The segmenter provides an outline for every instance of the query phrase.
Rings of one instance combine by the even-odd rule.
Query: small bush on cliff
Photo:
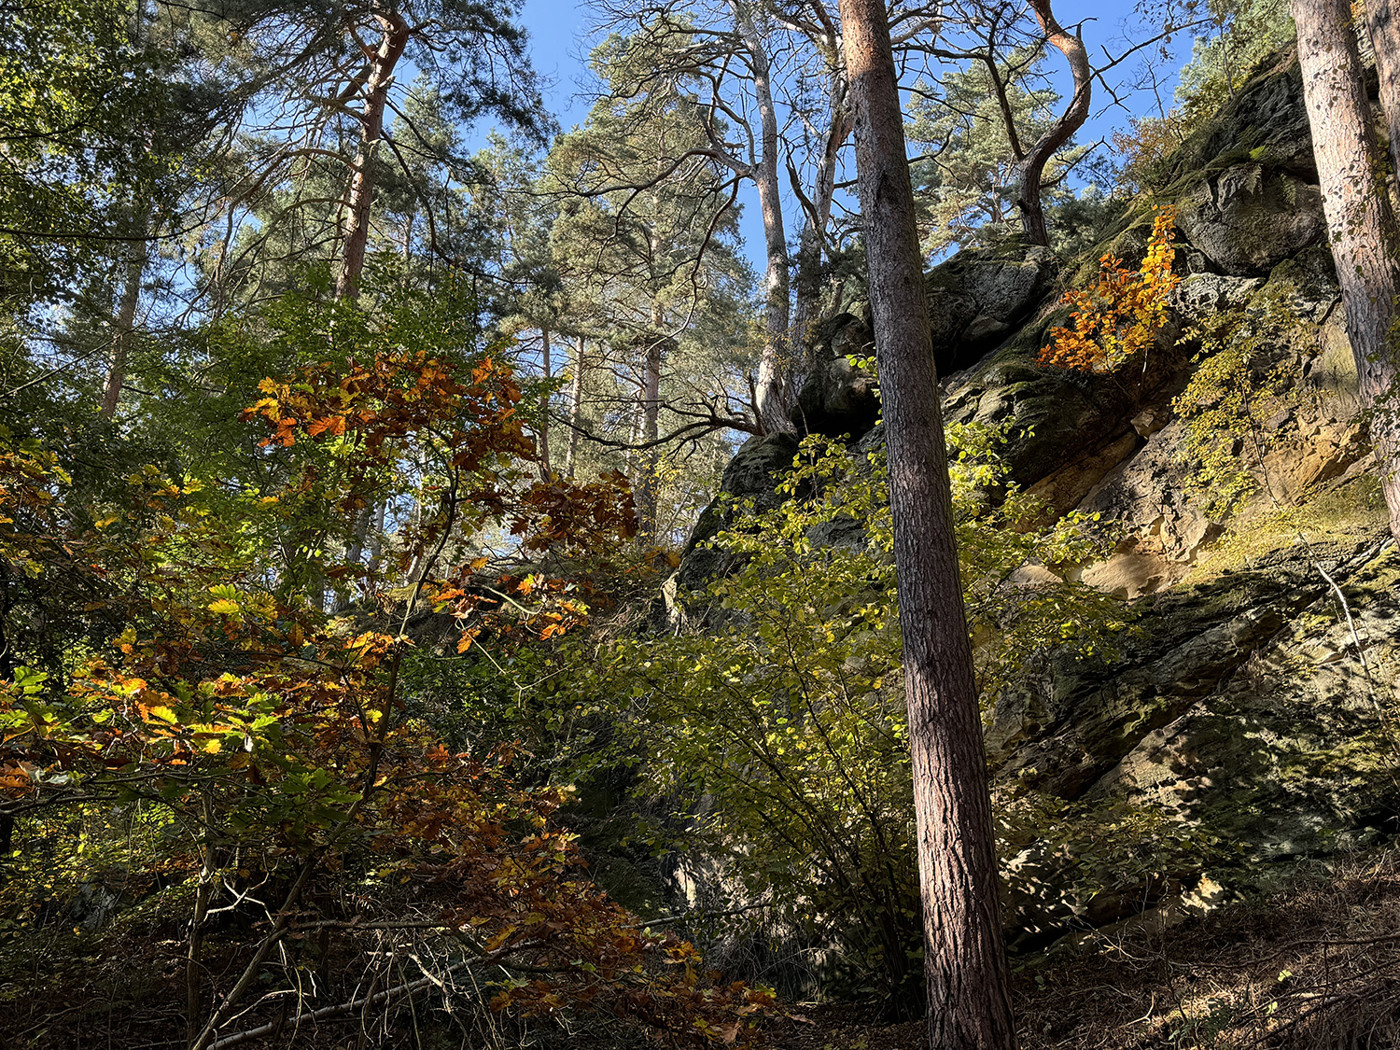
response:
[[[1112,251],[1101,256],[1099,277],[1090,289],[1072,289],[1064,294],[1062,302],[1073,307],[1069,325],[1052,328],[1049,342],[1038,357],[1038,364],[1088,372],[1114,371],[1149,351],[1167,322],[1169,297],[1181,279],[1173,271],[1175,254],[1171,236],[1175,221],[1175,208],[1166,205],[1157,209],[1145,256],[1137,271],[1129,270]]]

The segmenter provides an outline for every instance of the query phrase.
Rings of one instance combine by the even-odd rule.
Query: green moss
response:
[[[1198,563],[1193,580],[1206,580],[1251,567],[1269,554],[1299,546],[1299,533],[1313,546],[1327,548],[1352,548],[1358,539],[1382,534],[1388,520],[1379,478],[1367,474],[1319,494],[1300,506],[1279,508],[1234,522]]]

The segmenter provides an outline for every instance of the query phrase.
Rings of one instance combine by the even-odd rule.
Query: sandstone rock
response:
[[[1041,247],[994,249],[963,250],[931,270],[925,277],[934,338],[935,362],[940,375],[948,375],[974,364],[1004,339],[1016,323],[1022,320],[1046,298],[1055,269],[1054,254]]]
[[[1199,320],[1213,316],[1223,311],[1240,307],[1265,283],[1263,278],[1246,278],[1195,272],[1184,278],[1173,293],[1172,304],[1182,318],[1189,320]]]
[[[852,365],[848,357],[869,355],[874,347],[866,324],[846,313],[840,317],[824,341],[825,352],[802,386],[791,418],[800,431],[835,436],[847,435],[857,438],[873,427],[880,413],[875,377]]]
[[[1215,677],[1206,693],[1178,705],[1171,695],[1193,692],[1201,674],[1185,649],[1180,660],[1158,663],[1164,676],[1159,687],[1174,717],[1152,728],[1086,791],[1087,797],[1117,797],[1156,805],[1203,822],[1247,850],[1251,862],[1325,855],[1393,833],[1394,807],[1400,794],[1394,775],[1395,740],[1380,709],[1400,666],[1395,629],[1400,615],[1400,560],[1388,546],[1374,545],[1329,570],[1345,592],[1358,631],[1354,636],[1334,594],[1315,567],[1303,567],[1300,593],[1313,599],[1304,610],[1296,607],[1296,596],[1242,610],[1227,630],[1230,645],[1270,629],[1273,635],[1228,673]]]
[[[1174,421],[1152,434],[1137,453],[1111,471],[1079,502],[1078,510],[1128,527],[1135,542],[1125,553],[1150,556],[1160,561],[1159,586],[1175,582],[1193,562],[1204,543],[1218,535],[1221,527],[1208,519],[1194,499],[1187,483],[1189,471],[1179,460],[1179,449],[1187,428],[1182,421]],[[1085,571],[1085,582],[1109,582],[1112,577],[1128,571],[1129,562],[1121,562],[1117,568],[1099,573]],[[1122,585],[1116,581],[1105,589],[1116,590]],[[1135,597],[1144,590],[1131,591],[1124,596]],[[1167,562],[1177,563],[1176,569],[1165,566]]]
[[[1244,85],[1213,119],[1192,134],[1168,161],[1170,178],[1194,180],[1203,170],[1220,170],[1232,164],[1251,160],[1287,172],[1307,182],[1316,183],[1316,168],[1312,150],[1311,129],[1303,102],[1301,72],[1292,52],[1282,52]]]
[[[719,495],[701,514],[691,532],[676,579],[681,589],[701,588],[707,581],[724,572],[730,557],[724,552],[704,545],[729,524],[732,514],[728,507],[733,500],[752,500],[757,509],[768,510],[781,504],[776,488],[791,469],[799,444],[797,436],[789,432],[752,437],[742,445],[722,476]]]
[[[926,276],[936,367],[943,377],[974,364],[1014,332],[1016,326],[1047,297],[1055,268],[1054,255],[1046,249],[1035,247],[993,250],[977,249],[963,251],[931,270]],[[868,320],[854,310],[829,321],[819,334],[813,352],[817,363],[801,387],[791,419],[804,432],[859,438],[872,427],[880,411],[873,378],[850,365],[846,355],[868,355],[874,350]]]
[[[1176,221],[1187,239],[1227,275],[1246,276],[1266,274],[1272,266],[1326,237],[1326,227],[1319,188],[1287,173],[1254,163],[1237,165],[1208,178],[1182,199]]]
[[[1052,326],[1064,323],[1065,311],[1061,308],[1045,312],[1023,327],[994,354],[951,380],[944,405],[945,417],[953,421],[1006,425],[1007,441],[1000,453],[1013,481],[1043,497],[1060,514],[1074,507],[1099,481],[1140,446],[1141,441],[1131,421],[1146,409],[1157,410],[1177,390],[1190,358],[1183,348],[1176,347],[1178,331],[1170,325],[1149,353],[1146,368],[1128,377],[1089,374],[1034,364]]]

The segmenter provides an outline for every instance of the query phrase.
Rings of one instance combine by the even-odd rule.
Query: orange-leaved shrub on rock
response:
[[[1061,302],[1073,306],[1068,325],[1051,329],[1049,343],[1042,349],[1037,364],[1090,372],[1111,372],[1150,348],[1167,321],[1169,297],[1181,279],[1173,271],[1175,251],[1170,237],[1175,224],[1175,209],[1171,205],[1157,208],[1145,258],[1136,271],[1127,268],[1112,251],[1101,256],[1099,278],[1091,288],[1066,291]]]

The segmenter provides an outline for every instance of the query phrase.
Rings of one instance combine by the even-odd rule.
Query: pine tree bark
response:
[[[1400,292],[1400,234],[1385,185],[1381,155],[1373,128],[1349,0],[1293,0],[1291,7],[1298,30],[1298,53],[1326,220],[1359,381],[1361,403],[1368,415],[1393,536],[1400,542],[1400,415],[1396,406],[1397,348],[1393,331]]]
[[[900,104],[886,11],[881,0],[840,0],[844,46],[856,121],[857,170],[888,452],[923,911],[930,1047],[940,1050],[1011,1050],[1015,1045],[998,903],[998,881],[982,731],[954,537],[945,444]]]
[[[346,218],[343,233],[343,245],[335,292],[336,300],[353,300],[357,295],[366,255],[375,190],[376,153],[383,139],[384,119],[396,67],[410,39],[412,29],[398,12],[386,12],[379,16],[384,29],[379,46],[368,59],[369,65],[362,89],[364,101],[360,115],[361,137],[359,149],[353,164],[346,200]]]
[[[1386,120],[1393,174],[1400,179],[1400,20],[1397,16],[1392,0],[1365,0],[1366,28],[1371,41],[1379,80],[1379,98]]]
[[[1069,64],[1074,90],[1069,106],[1059,118],[1030,148],[1020,166],[1017,205],[1021,213],[1024,234],[1031,243],[1049,247],[1049,240],[1042,201],[1044,169],[1052,157],[1068,142],[1084,123],[1090,112],[1093,71],[1083,41],[1058,23],[1049,0],[1031,0],[1030,4],[1048,43],[1063,54]]]

